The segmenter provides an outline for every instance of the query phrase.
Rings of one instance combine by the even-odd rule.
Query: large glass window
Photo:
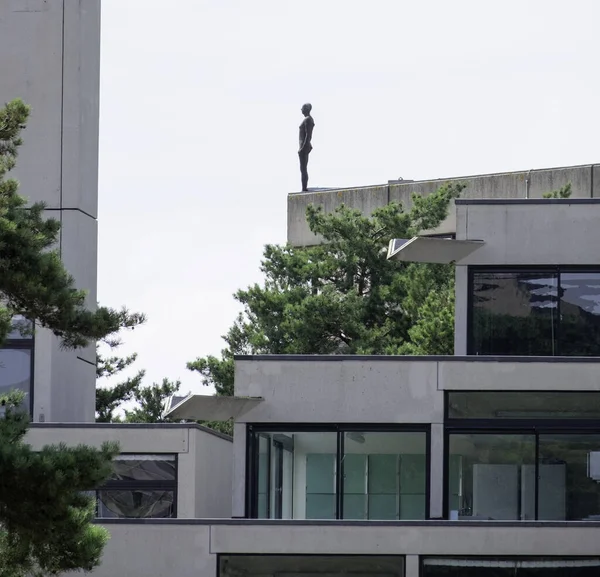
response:
[[[97,493],[98,501],[97,514],[98,518],[154,518],[175,517],[176,505],[177,464],[175,455],[121,454],[113,461],[114,471],[110,479]]]
[[[541,434],[539,438],[539,471],[540,477],[538,518],[542,520],[573,520],[596,521],[600,520],[600,434]]]
[[[600,559],[565,559],[555,558],[538,559],[476,558],[472,557],[460,558],[427,558],[422,561],[422,577],[596,577],[600,572]]]
[[[522,269],[513,270],[499,269],[473,270],[471,278],[471,309],[469,353],[485,355],[600,356],[600,271],[579,270],[568,267],[530,270]]]
[[[427,475],[426,452],[426,434],[422,432],[408,432],[388,433],[355,431],[344,433],[343,482],[343,519],[414,520],[425,519],[426,511],[426,481]]]
[[[425,431],[404,431],[342,430],[332,426],[330,431],[251,431],[252,461],[250,465],[250,516],[259,518],[286,519],[424,519],[426,515],[426,484],[427,474],[426,453],[427,435]]]
[[[448,498],[450,519],[504,520],[535,519],[535,485],[533,489],[527,484],[529,472],[535,473],[535,436],[516,434],[460,433],[449,435],[449,477]]]
[[[447,485],[448,518],[455,519],[465,518],[565,521],[600,521],[600,392],[560,392],[447,392],[447,428],[448,432]]]

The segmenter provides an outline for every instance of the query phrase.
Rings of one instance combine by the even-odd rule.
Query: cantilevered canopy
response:
[[[415,237],[409,240],[399,239],[391,239],[388,250],[388,259],[410,262],[441,263],[446,264],[459,261],[468,256],[485,244],[480,240],[458,240],[435,237]]]
[[[165,416],[176,419],[206,420],[225,421],[232,418],[236,419],[265,399],[258,397],[226,397],[202,395],[189,395],[173,405],[166,411]]]

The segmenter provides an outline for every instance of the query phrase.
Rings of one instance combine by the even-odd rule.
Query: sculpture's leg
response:
[[[299,153],[300,163],[301,177],[302,187],[302,191],[307,191],[308,181],[308,174],[307,170],[308,160],[308,153]]]

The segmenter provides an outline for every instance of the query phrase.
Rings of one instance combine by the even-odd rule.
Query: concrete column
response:
[[[234,518],[241,518],[245,517],[246,476],[246,448],[247,436],[245,423],[236,423],[234,426],[233,459],[233,467],[232,516]]]
[[[443,424],[432,424],[431,431],[431,450],[430,479],[430,517],[433,519],[439,519],[443,517],[443,495],[444,489],[443,485],[444,443],[444,428]]]
[[[455,266],[455,316],[454,355],[467,355],[467,337],[468,325],[467,321],[468,315],[468,266]]]
[[[419,577],[420,574],[419,557],[418,555],[407,555],[405,559],[405,577]]]

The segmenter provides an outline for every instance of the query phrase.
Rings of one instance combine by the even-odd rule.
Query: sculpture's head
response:
[[[304,116],[308,116],[311,112],[312,108],[312,106],[310,103],[306,103],[302,106],[301,110]]]

